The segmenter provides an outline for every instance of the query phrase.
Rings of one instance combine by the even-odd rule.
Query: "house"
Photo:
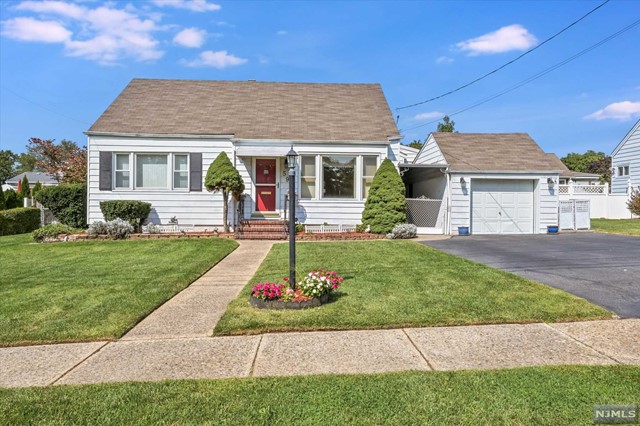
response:
[[[612,176],[611,193],[624,193],[628,194],[631,188],[640,188],[640,119],[632,128],[622,140],[611,154],[612,160]]]
[[[547,232],[547,226],[558,225],[558,182],[563,169],[550,155],[546,153],[525,133],[466,133],[431,133],[412,163],[399,163],[400,172],[407,187],[410,220],[424,233],[457,234],[460,227],[469,227],[472,234],[538,234]]]
[[[600,175],[573,171],[569,170],[567,166],[558,158],[556,154],[548,153],[549,159],[560,171],[559,184],[562,185],[567,185],[572,182],[583,185],[593,185],[600,184]]]
[[[26,176],[30,184],[31,189],[38,181],[44,186],[57,186],[58,182],[54,176],[47,173],[41,172],[23,172],[7,180],[6,183],[8,185],[13,189],[17,191],[19,183]]]
[[[220,152],[225,151],[243,178],[246,187],[242,204],[230,203],[229,219],[234,226],[240,218],[280,219],[285,217],[288,185],[286,154],[292,147],[299,155],[297,182],[298,202],[296,216],[300,222],[308,224],[360,224],[364,202],[374,174],[383,159],[389,158],[397,164],[400,153],[400,136],[380,84],[340,84],[133,79],[88,131],[88,223],[103,220],[99,202],[116,199],[135,199],[151,203],[152,209],[149,220],[155,223],[167,223],[174,217],[181,223],[201,227],[222,225],[222,200],[220,194],[211,194],[203,187],[207,168]]]

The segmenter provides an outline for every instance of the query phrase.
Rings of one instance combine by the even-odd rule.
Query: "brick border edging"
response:
[[[319,241],[334,240],[338,241],[343,240],[371,240],[384,239],[386,235],[367,233],[347,232],[349,233],[304,233],[296,234],[296,240],[301,241]]]

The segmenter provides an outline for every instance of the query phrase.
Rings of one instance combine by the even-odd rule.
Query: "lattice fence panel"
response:
[[[413,198],[415,199],[407,199],[407,222],[413,224],[419,227],[436,227],[440,211],[442,200]]]

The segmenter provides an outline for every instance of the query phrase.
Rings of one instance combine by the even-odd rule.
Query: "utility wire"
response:
[[[462,109],[447,115],[451,117],[467,111],[474,108],[491,101],[523,86],[557,69],[578,58],[604,44],[630,30],[640,24],[640,19],[639,19],[604,39],[572,56],[552,66],[539,72],[516,84],[498,93],[483,99]],[[442,118],[402,130],[407,131],[422,127],[439,122]]]
[[[0,88],[27,102],[32,104],[42,109],[52,113],[84,125],[89,125],[89,123],[77,119],[64,114],[28,99],[12,90],[11,90],[4,86],[0,86]]]
[[[512,64],[532,52],[536,50],[566,31],[608,3],[611,0],[605,0],[605,1],[584,15],[561,30],[548,38],[536,46],[528,50],[512,60],[511,60],[499,67],[457,88],[444,93],[426,100],[408,105],[396,108],[396,111],[422,105],[447,96],[457,92],[472,85],[501,70]]]

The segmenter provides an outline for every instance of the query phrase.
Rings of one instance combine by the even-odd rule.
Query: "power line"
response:
[[[52,113],[84,125],[89,125],[89,123],[85,122],[69,116],[47,107],[31,100],[1,85],[0,88],[27,102],[32,104],[42,109]]]
[[[512,64],[532,52],[536,50],[566,31],[608,3],[611,0],[605,0],[605,1],[584,15],[561,30],[548,38],[536,46],[528,50],[512,60],[511,60],[499,67],[457,88],[444,93],[426,100],[408,105],[396,108],[396,111],[422,105],[447,96],[457,92],[478,82],[493,74],[494,74]]]
[[[630,30],[640,24],[640,19],[591,46],[564,60],[531,76],[524,80],[498,93],[485,98],[473,104],[462,109],[447,115],[451,117],[462,113],[498,98],[523,86],[557,69],[578,58],[604,44]],[[422,127],[439,122],[442,118],[402,130],[407,131]]]

